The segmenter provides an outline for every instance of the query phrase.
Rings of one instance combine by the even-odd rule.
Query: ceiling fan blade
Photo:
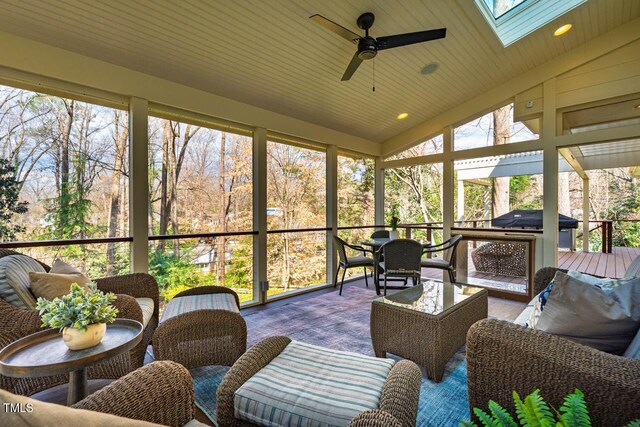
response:
[[[440,29],[430,30],[404,34],[380,37],[376,39],[378,47],[378,50],[382,50],[424,42],[444,38],[446,35],[446,28],[442,28]]]
[[[361,37],[357,34],[322,16],[317,14],[308,17],[312,20],[320,25],[344,38],[352,43],[356,44]]]
[[[363,60],[359,58],[357,52],[356,52],[344,73],[342,77],[341,81],[345,81],[349,80],[358,68],[363,61]]]

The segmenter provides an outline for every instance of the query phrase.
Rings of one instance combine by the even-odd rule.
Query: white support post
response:
[[[542,123],[543,153],[543,174],[544,178],[543,185],[543,266],[558,266],[558,171],[558,152],[555,143],[557,128],[556,105],[556,82],[554,78],[543,83],[543,96],[544,101]]]
[[[443,172],[442,206],[443,220],[443,241],[451,237],[451,229],[454,224],[454,182],[453,145],[453,128],[449,126],[443,130],[443,147],[444,151]]]
[[[444,152],[442,188],[442,203],[443,225],[443,241],[450,238],[452,233],[451,229],[454,225],[454,187],[455,179],[453,157],[453,128],[449,126],[443,130],[443,148]],[[466,263],[467,257],[465,252],[463,257],[457,257],[457,270],[466,271]],[[442,280],[449,281],[448,275],[444,270]],[[457,246],[459,249],[466,248],[467,241]],[[463,192],[463,187],[458,189]]]
[[[490,185],[484,186],[483,195],[483,220],[490,220],[492,213],[492,193]]]
[[[327,147],[326,154],[326,227],[330,229],[326,234],[326,282],[334,285],[335,274],[337,270],[337,256],[333,241],[333,235],[337,235],[338,231],[338,153],[337,146],[333,145]]]
[[[380,157],[376,157],[375,160],[374,195],[375,225],[382,225],[385,223],[384,210],[384,170],[382,166],[383,159]]]
[[[255,128],[253,134],[253,217],[253,230],[259,233],[254,235],[253,244],[254,286],[254,300],[261,304],[266,302],[268,286],[267,259],[267,130],[264,128]]]
[[[460,223],[459,226],[463,225],[462,221],[466,220],[465,219],[465,202],[464,181],[462,180],[458,180],[457,193],[457,221]]]
[[[589,244],[590,225],[589,221],[590,205],[590,182],[588,177],[583,179],[583,202],[582,206],[583,228],[583,252],[589,252],[590,249]]]
[[[148,101],[140,98],[131,98],[129,105],[129,216],[130,235],[133,239],[130,252],[131,260],[131,271],[147,273],[149,265],[148,238],[149,191],[148,184]]]

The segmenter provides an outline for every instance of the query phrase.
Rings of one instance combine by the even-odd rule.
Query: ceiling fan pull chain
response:
[[[372,86],[372,92],[375,92],[375,57],[372,62],[373,66],[373,76],[372,81],[373,79]]]

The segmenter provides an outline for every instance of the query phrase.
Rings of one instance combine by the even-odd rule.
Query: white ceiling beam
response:
[[[570,52],[545,63],[485,93],[455,107],[427,121],[384,141],[382,149],[383,156],[389,156],[406,149],[424,140],[424,136],[437,134],[446,126],[459,124],[490,111],[499,106],[517,94],[606,54],[640,38],[640,17],[603,35],[581,45]]]

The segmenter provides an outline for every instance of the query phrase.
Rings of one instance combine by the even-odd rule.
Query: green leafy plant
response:
[[[488,404],[489,414],[478,407],[474,408],[473,412],[484,427],[516,427],[520,426],[535,427],[587,427],[592,425],[583,393],[578,389],[566,396],[561,407],[557,410],[545,402],[537,389],[522,400],[515,390],[513,394],[517,423],[509,412],[500,406],[497,402],[490,400]],[[464,427],[478,427],[473,421],[463,421],[459,424]],[[626,427],[640,427],[640,420],[633,420]]]
[[[400,221],[398,206],[396,204],[391,207],[389,223],[391,227],[392,230],[396,231]]]
[[[92,324],[109,323],[114,321],[118,310],[110,304],[117,298],[112,292],[106,294],[97,289],[97,285],[93,283],[89,284],[86,290],[75,283],[71,285],[69,294],[56,298],[51,301],[43,298],[38,298],[36,307],[39,311],[44,327],[51,327],[61,330],[66,327],[74,328],[84,331]]]

